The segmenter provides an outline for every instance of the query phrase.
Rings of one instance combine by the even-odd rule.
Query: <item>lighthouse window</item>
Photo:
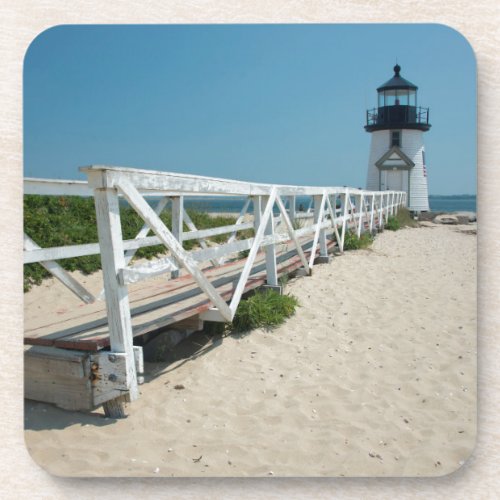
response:
[[[409,95],[407,90],[398,90],[397,93],[396,100],[396,104],[408,106],[408,99]]]
[[[391,134],[391,147],[394,146],[400,147],[401,145],[401,132],[399,131],[392,131]]]
[[[396,103],[396,90],[389,90],[385,91],[385,106],[394,106]]]

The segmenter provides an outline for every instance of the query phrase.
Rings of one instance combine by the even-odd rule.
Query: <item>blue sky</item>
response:
[[[33,41],[26,54],[24,72],[24,156],[26,177],[84,179],[77,167],[95,163],[180,172],[261,182],[309,185],[365,186],[370,136],[364,129],[366,109],[376,106],[376,88],[391,77],[396,59],[402,68],[401,75],[419,86],[419,104],[430,108],[431,130],[424,135],[430,194],[474,194],[476,190],[476,65],[473,50],[458,32],[441,25],[257,25],[59,26],[44,32]]]

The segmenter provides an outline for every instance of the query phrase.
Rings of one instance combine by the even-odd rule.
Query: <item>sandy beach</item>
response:
[[[301,307],[285,324],[273,331],[256,330],[244,334],[210,338],[197,333],[178,348],[178,359],[172,363],[148,363],[140,398],[127,406],[128,418],[121,420],[105,419],[101,409],[89,414],[61,410],[51,405],[27,400],[25,410],[26,445],[35,461],[51,473],[66,476],[431,476],[448,474],[459,468],[473,451],[476,432],[476,225],[439,225],[428,222],[423,227],[379,234],[369,250],[350,251],[314,268],[313,276],[291,279],[285,291],[298,297]],[[51,280],[26,294],[26,304],[34,308],[38,295],[65,308],[64,300],[76,300],[67,293],[63,296]]]

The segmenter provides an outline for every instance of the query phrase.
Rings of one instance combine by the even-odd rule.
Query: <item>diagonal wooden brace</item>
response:
[[[130,203],[130,204],[155,233],[165,246],[170,250],[177,261],[188,270],[200,287],[218,309],[223,317],[228,321],[232,321],[232,316],[231,311],[226,303],[222,298],[217,291],[200,270],[192,257],[184,250],[182,246],[164,224],[159,217],[144,199],[133,185],[127,179],[123,178],[117,182],[117,186]]]

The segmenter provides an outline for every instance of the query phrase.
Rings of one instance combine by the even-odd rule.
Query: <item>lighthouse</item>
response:
[[[414,212],[429,211],[427,174],[423,134],[430,129],[429,118],[429,109],[418,106],[417,93],[418,87],[401,76],[401,67],[396,63],[393,77],[377,89],[378,97],[378,108],[367,110],[365,130],[371,134],[371,141],[367,177],[367,189],[375,191],[395,190],[407,192],[407,208]]]

